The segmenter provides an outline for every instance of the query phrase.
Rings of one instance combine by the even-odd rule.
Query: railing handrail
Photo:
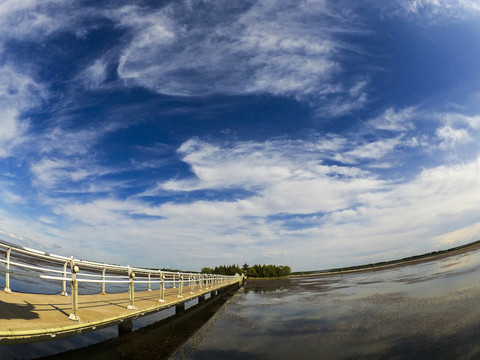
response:
[[[97,270],[105,270],[111,274],[118,274],[116,275],[104,275],[102,282],[108,283],[116,281],[106,279],[109,278],[123,278],[128,279],[128,271],[135,271],[137,278],[146,278],[149,274],[154,275],[163,275],[167,278],[178,281],[180,277],[194,278],[207,277],[232,277],[226,275],[208,274],[185,272],[168,271],[159,269],[150,269],[138,267],[134,267],[103,263],[79,259],[75,258],[52,254],[42,251],[20,246],[8,242],[1,239],[0,246],[6,249],[11,249],[12,252],[18,253],[39,259],[56,262],[60,265],[64,265],[66,262],[69,263],[73,260],[76,265],[88,271]],[[63,271],[9,261],[10,265],[26,268],[33,270],[56,273],[63,273]],[[83,273],[82,276],[91,277],[103,277],[99,274],[87,274]],[[0,259],[0,262],[6,263],[6,260]],[[126,275],[117,275],[123,271]],[[158,282],[152,279],[152,283]],[[84,279],[78,279],[79,282]],[[140,280],[134,280],[136,283]],[[71,277],[67,279],[71,280]]]
[[[105,284],[128,284],[129,304],[127,309],[137,309],[134,304],[135,296],[134,284],[148,284],[148,291],[152,291],[151,284],[160,284],[160,295],[159,302],[165,302],[165,284],[171,284],[174,289],[178,283],[178,297],[183,299],[183,286],[190,286],[190,294],[194,294],[194,289],[197,284],[202,291],[202,284],[207,289],[211,287],[221,287],[239,281],[238,277],[224,275],[166,271],[159,269],[151,269],[102,263],[57,255],[16,245],[0,239],[0,247],[5,248],[5,260],[0,259],[0,263],[4,263],[6,268],[0,269],[0,273],[5,273],[5,292],[11,293],[10,284],[10,274],[62,282],[62,295],[67,296],[67,282],[70,281],[70,288],[72,295],[72,312],[69,317],[72,320],[79,321],[78,308],[78,283],[98,283],[102,285],[101,294],[106,294]],[[39,264],[32,263],[32,259],[40,259],[48,263],[49,268],[43,267]],[[16,254],[19,261],[11,261]],[[62,270],[54,269],[53,266],[60,266]],[[11,266],[21,270],[11,270]],[[94,271],[101,271],[101,274],[95,274]],[[26,263],[20,260],[31,260]]]
[[[40,259],[56,262],[62,265],[66,262],[74,261],[77,266],[90,270],[91,269],[101,270],[105,269],[111,273],[115,273],[124,272],[128,274],[128,270],[129,268],[136,273],[137,276],[152,274],[160,275],[162,274],[169,277],[187,276],[210,275],[215,275],[213,274],[204,274],[188,272],[183,272],[169,271],[158,269],[150,269],[138,267],[132,267],[98,262],[52,254],[42,251],[20,246],[7,242],[2,239],[0,242],[0,246],[6,249],[10,249],[14,252],[19,253]],[[43,271],[62,272],[57,270],[44,268],[40,269]],[[0,262],[5,262],[5,260],[0,260]]]

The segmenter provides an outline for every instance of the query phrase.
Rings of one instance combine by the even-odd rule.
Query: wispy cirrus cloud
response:
[[[378,140],[360,144],[353,149],[336,155],[335,159],[342,162],[349,163],[356,163],[356,162],[369,159],[380,160],[387,154],[392,152],[395,148],[401,144],[401,137],[397,137],[395,138],[391,138]]]
[[[105,176],[126,171],[123,167],[106,164],[96,158],[97,149],[106,136],[125,125],[112,123],[113,124],[99,124],[95,127],[75,130],[58,127],[49,128],[40,138],[30,136],[28,142],[35,154],[35,159],[31,161],[29,169],[31,174],[32,184],[39,192],[53,191],[56,195],[51,194],[52,198],[58,197],[58,192],[89,193],[112,191],[117,187],[122,188],[121,182],[101,179]]]
[[[46,92],[44,87],[36,82],[29,76],[20,72],[12,66],[5,65],[0,68],[0,158],[9,156],[13,148],[25,141],[27,132],[29,125],[28,119],[22,118],[22,113],[39,105],[44,97]]]
[[[469,143],[473,141],[466,129],[457,129],[453,128],[449,125],[445,125],[437,130],[436,134],[440,141],[439,147],[445,149],[455,148],[456,146]]]
[[[362,173],[360,169],[335,166],[330,167],[322,164],[323,160],[333,157],[335,152],[343,149],[346,145],[345,140],[338,137],[326,137],[325,139],[321,138],[316,141],[290,140],[274,140],[261,143],[251,142],[239,142],[227,146],[215,145],[196,139],[192,139],[186,142],[177,150],[195,175],[194,179],[177,180],[171,180],[161,184],[161,189],[169,191],[190,191],[202,189],[225,189],[239,187],[244,187],[253,189],[262,188],[267,184],[278,183],[290,180],[311,180],[320,177],[327,178],[333,176],[353,176]]]
[[[431,119],[435,121],[438,125],[432,135],[432,140],[437,148],[445,153],[447,157],[470,159],[476,156],[480,148],[475,140],[480,134],[480,117],[476,114],[465,114],[461,112],[433,112],[429,114]]]
[[[85,167],[85,164],[73,163],[53,158],[45,158],[40,161],[32,165],[31,170],[37,184],[45,188],[54,188],[59,191],[66,184],[70,185],[73,183],[81,181],[93,176],[99,176],[98,170],[93,172],[91,168]]]
[[[202,96],[221,93],[225,94],[266,94],[292,98],[310,103],[331,115],[341,115],[364,106],[368,95],[367,80],[364,76],[352,83],[343,82],[338,76],[342,71],[342,51],[347,45],[335,38],[335,32],[352,31],[354,25],[331,14],[331,10],[326,2],[293,1],[280,3],[272,1],[253,1],[240,4],[233,2],[213,3],[207,8],[197,1],[189,2],[182,1],[171,3],[155,11],[133,6],[127,6],[107,13],[121,28],[128,29],[132,35],[132,41],[122,49],[117,72],[120,78],[130,84],[148,88],[162,94],[180,96]],[[330,107],[321,103],[336,103]]]
[[[476,17],[480,14],[480,6],[476,0],[396,0],[389,2],[373,2],[375,7],[380,8],[383,14],[388,14],[388,16],[399,17],[411,19],[421,19],[422,23],[426,25],[437,24],[447,21],[461,21],[467,19],[472,19]]]
[[[436,16],[446,15],[447,16],[457,16],[461,13],[466,14],[470,12],[480,12],[480,4],[474,0],[403,0],[398,2],[408,11],[414,13],[429,13]]]
[[[108,64],[102,59],[97,59],[82,72],[78,77],[83,84],[85,88],[90,89],[95,89],[100,87],[107,77],[106,69]]]
[[[402,132],[414,129],[414,121],[413,121],[418,114],[415,111],[415,107],[408,107],[403,109],[397,110],[390,107],[378,116],[368,121],[368,124],[374,128],[380,130],[386,130],[391,131]]]
[[[29,0],[20,2],[9,0],[5,0],[0,6],[0,41],[9,38],[13,38],[30,39],[49,34],[64,26],[64,15],[57,17],[53,16],[55,12],[61,10],[68,2],[53,0],[37,1],[39,0]]]

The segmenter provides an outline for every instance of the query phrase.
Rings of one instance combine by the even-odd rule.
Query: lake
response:
[[[428,262],[384,270],[339,275],[300,277],[277,283],[250,281],[245,289],[232,297],[207,333],[196,343],[194,351],[188,341],[183,351],[184,355],[190,349],[189,359],[359,359],[410,359],[414,358],[441,359],[480,359],[480,252],[477,250]],[[172,359],[182,358],[179,350]]]

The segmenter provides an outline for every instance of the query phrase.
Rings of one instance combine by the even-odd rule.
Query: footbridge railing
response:
[[[37,279],[36,283],[41,285],[47,281],[52,285],[47,287],[64,296],[69,296],[67,289],[69,284],[72,302],[71,311],[69,318],[76,321],[80,320],[78,303],[79,295],[79,286],[87,292],[95,292],[105,294],[109,291],[107,285],[115,291],[115,287],[128,285],[128,304],[127,309],[136,309],[135,302],[135,287],[140,286],[149,291],[158,291],[158,303],[165,303],[165,289],[177,289],[177,298],[183,298],[186,290],[192,294],[196,291],[202,292],[208,289],[231,284],[239,281],[238,275],[234,276],[166,271],[159,269],[155,269],[109,264],[56,255],[12,244],[4,241],[0,241],[0,253],[4,252],[5,258],[0,260],[5,266],[0,269],[5,275],[5,283],[4,292],[12,293],[11,284],[12,278]],[[36,293],[42,290],[46,286],[37,286]],[[47,292],[51,290],[43,290]]]

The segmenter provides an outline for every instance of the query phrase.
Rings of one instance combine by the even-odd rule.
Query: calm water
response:
[[[297,278],[276,288],[252,289],[253,283],[230,299],[222,312],[196,340],[194,345],[187,343],[183,352],[192,351],[187,358],[200,360],[207,359],[408,359],[416,358],[447,359],[480,359],[480,251],[475,251],[431,262],[388,270],[366,273]],[[172,359],[181,358],[180,351],[174,355]]]

